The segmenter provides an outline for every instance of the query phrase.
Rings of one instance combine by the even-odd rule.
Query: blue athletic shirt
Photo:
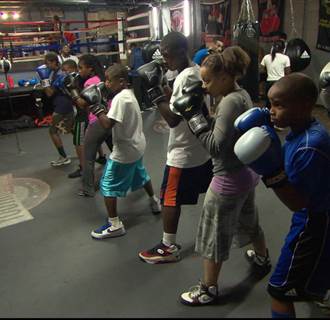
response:
[[[324,212],[330,209],[330,138],[329,134],[323,126],[317,121],[313,120],[308,128],[302,132],[296,133],[290,132],[286,138],[286,141],[283,147],[284,151],[285,171],[291,184],[309,200],[308,209],[312,212]]]

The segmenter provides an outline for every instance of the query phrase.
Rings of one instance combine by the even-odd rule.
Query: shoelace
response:
[[[110,223],[107,223],[105,224],[97,229],[96,228],[96,232],[100,232],[104,230],[105,229],[109,228],[111,225]]]
[[[205,293],[206,293],[205,289],[204,289],[202,284],[200,282],[199,284],[195,286],[190,289],[190,297],[192,298],[196,298],[201,295]]]

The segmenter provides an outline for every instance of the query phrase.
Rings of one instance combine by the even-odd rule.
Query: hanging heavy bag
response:
[[[311,51],[307,44],[306,45],[305,41],[300,38],[296,38],[292,39],[288,42],[284,53],[290,58],[291,68],[292,72],[298,72],[303,70],[308,67],[311,61]]]
[[[250,95],[253,101],[258,101],[259,97],[259,70],[258,61],[259,39],[259,24],[256,22],[243,21],[245,22],[239,22],[234,26],[233,37],[233,44],[237,45],[247,52],[251,60],[245,75],[239,82],[239,83]]]
[[[258,53],[259,45],[259,23],[255,22],[247,21],[240,21],[235,24],[233,30],[233,44],[239,45],[240,46],[245,50],[252,53]]]

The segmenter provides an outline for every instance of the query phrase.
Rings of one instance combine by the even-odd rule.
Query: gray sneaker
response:
[[[199,284],[189,289],[188,291],[181,294],[180,299],[181,303],[192,306],[197,306],[213,304],[218,302],[218,290],[217,286],[214,285],[209,287],[199,282]]]
[[[69,164],[71,163],[71,159],[67,157],[68,158],[65,158],[61,156],[58,159],[50,162],[51,166],[60,166],[64,165]]]

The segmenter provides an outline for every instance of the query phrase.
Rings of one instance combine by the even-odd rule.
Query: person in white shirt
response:
[[[127,68],[120,64],[114,64],[106,70],[106,86],[115,95],[112,101],[111,107],[107,114],[103,111],[96,114],[102,126],[107,129],[112,129],[113,149],[111,154],[104,169],[100,184],[100,188],[104,198],[108,214],[108,219],[105,225],[91,232],[92,238],[101,239],[121,236],[126,233],[124,226],[117,214],[117,197],[125,197],[129,189],[133,191],[143,187],[149,196],[150,205],[151,209],[154,214],[159,213],[161,209],[159,200],[154,194],[153,188],[150,177],[147,172],[143,164],[143,157],[146,146],[146,140],[143,131],[143,124],[139,105],[132,90],[128,88],[128,72]]]
[[[140,259],[151,264],[174,262],[180,260],[180,246],[176,242],[176,236],[182,205],[193,205],[198,203],[199,194],[205,193],[212,178],[212,162],[210,154],[205,150],[202,144],[194,135],[178,111],[173,106],[174,101],[183,95],[182,89],[195,83],[201,81],[200,67],[192,62],[188,55],[188,42],[186,37],[179,32],[169,32],[162,40],[160,46],[162,55],[169,70],[178,70],[179,74],[174,81],[172,95],[168,97],[160,81],[158,85],[149,89],[148,92],[154,92],[152,102],[156,104],[159,111],[170,127],[166,162],[161,189],[161,195],[163,226],[163,236],[161,241],[151,249],[139,252]],[[152,78],[153,82],[149,87],[157,83],[156,79],[160,80],[162,74],[157,74],[157,62],[152,61],[138,69],[145,82]]]
[[[320,95],[319,94],[320,99],[327,111],[328,116],[330,117],[330,62],[328,62],[323,68],[320,73],[320,79],[319,83]]]
[[[79,60],[77,56],[72,55],[71,52],[70,46],[66,44],[65,46],[64,44],[61,50],[59,55],[58,56],[59,62],[62,63],[65,61],[70,59],[76,62],[77,66],[79,61]]]
[[[266,86],[265,90],[266,100],[266,107],[270,109],[270,103],[267,95],[270,88],[275,82],[284,76],[291,72],[290,65],[290,58],[286,55],[282,54],[285,47],[284,41],[278,40],[273,43],[270,54],[265,55],[262,60],[260,64],[261,64],[261,71],[265,71],[267,74]]]

